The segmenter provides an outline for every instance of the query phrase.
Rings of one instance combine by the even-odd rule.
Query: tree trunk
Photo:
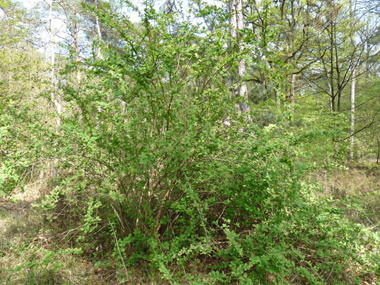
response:
[[[51,0],[49,10],[49,17],[51,48],[51,99],[55,106],[58,115],[56,118],[56,133],[58,133],[60,125],[61,125],[60,116],[62,113],[62,106],[59,102],[57,97],[55,93],[56,89],[55,76],[55,45],[54,41],[55,35],[53,27],[52,8],[53,0]],[[50,171],[50,184],[48,184],[48,192],[52,191],[55,187],[56,179],[58,175],[58,169],[54,165],[58,163],[57,157],[52,163],[48,161],[48,174]],[[44,215],[44,224],[46,221],[46,215]],[[43,196],[47,193],[41,193]]]
[[[355,70],[354,68],[352,75],[351,86],[351,128],[350,147],[350,160],[353,160],[354,154],[354,139],[355,119],[355,87],[356,83]]]
[[[62,114],[62,106],[58,101],[55,94],[56,87],[55,82],[55,47],[54,38],[55,34],[53,29],[52,8],[53,0],[50,1],[49,14],[49,18],[51,47],[51,95],[51,99],[55,106],[57,111],[58,115]],[[60,126],[60,117],[58,116],[56,120],[56,129],[58,132],[58,130]]]
[[[355,98],[356,92],[355,94],[356,80],[356,70],[354,66],[353,66],[351,82],[351,131],[350,136],[351,134],[350,141],[350,153],[349,158],[352,162],[354,158],[354,140],[355,120]],[[352,1],[352,0],[350,2],[351,20],[353,20],[354,7]],[[354,35],[352,32],[351,39],[352,44],[354,44]],[[351,27],[352,29],[353,31],[353,27]],[[353,21],[352,24],[353,26]]]
[[[334,113],[335,109],[335,103],[334,84],[334,48],[333,41],[334,43],[333,32],[333,21],[332,17],[333,17],[331,14],[331,20],[330,27],[331,25],[330,43],[331,47],[330,48],[330,57],[331,55],[330,62],[331,65],[330,70],[330,81],[331,99],[331,108]]]
[[[290,101],[293,109],[294,106],[295,100],[295,92],[296,78],[296,74],[293,74],[292,72],[291,79],[291,84]]]
[[[336,68],[335,66],[336,72],[337,79],[336,77],[337,85],[337,96],[338,98],[337,109],[338,113],[340,110],[341,102],[341,98],[343,86],[342,87],[341,81],[339,63],[338,52],[337,48],[336,29],[336,25],[334,25],[333,35],[332,35],[334,39],[335,56],[335,60]]]
[[[376,164],[379,164],[380,156],[380,146],[379,135],[377,135],[377,153]]]
[[[100,44],[102,40],[102,36],[100,28],[99,19],[98,21],[98,16],[96,13],[96,27],[98,35],[98,39],[99,43],[98,43],[99,45],[97,54],[99,58],[100,57],[102,56],[101,53]],[[95,7],[97,13],[98,10],[98,2],[99,1],[95,0]]]
[[[231,36],[237,40],[239,39],[239,31],[244,28],[244,26],[242,0],[232,0],[231,5],[231,14],[232,12],[231,21]],[[244,80],[244,76],[246,72],[246,65],[244,59],[240,59],[238,67],[238,78],[241,82],[238,93],[239,99],[239,110],[242,114],[248,111],[248,103],[247,105],[248,99],[247,86]],[[243,45],[239,43],[239,50],[241,51],[244,49]]]
[[[79,49],[79,30],[78,25],[76,21],[77,17],[77,11],[74,11],[74,17],[75,15],[74,22],[74,42],[76,57],[76,65],[77,63],[76,70],[78,88],[81,81],[81,74],[79,66],[80,60],[79,54],[80,50]]]

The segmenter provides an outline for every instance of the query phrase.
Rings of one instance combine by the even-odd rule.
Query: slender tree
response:
[[[355,121],[355,98],[356,92],[355,94],[356,88],[356,67],[354,66],[352,67],[351,90],[351,115],[350,122],[351,126],[350,141],[350,153],[349,157],[352,161],[354,157],[354,141]],[[351,13],[351,17],[353,18],[354,17],[355,5],[353,5],[353,0],[350,0]],[[354,45],[355,38],[355,34],[352,31],[351,40],[352,45]],[[353,27],[353,23],[354,23],[353,19],[351,21],[351,30],[354,31]]]
[[[231,34],[232,38],[236,40],[239,45],[239,52],[243,51],[244,47],[240,38],[242,36],[239,32],[244,28],[244,20],[242,0],[232,0],[230,4],[231,16]],[[238,71],[239,87],[238,93],[239,99],[239,112],[243,113],[247,112],[249,109],[247,104],[248,100],[247,85],[245,81],[246,66],[245,59],[241,58],[238,64]]]
[[[51,58],[51,99],[55,106],[58,114],[56,121],[56,128],[58,132],[58,130],[60,126],[60,117],[59,117],[62,113],[62,105],[59,101],[58,98],[58,94],[57,96],[56,91],[57,85],[56,87],[55,68],[55,34],[56,32],[53,27],[53,5],[54,1],[52,0],[51,0],[49,4],[49,25],[50,39],[51,55],[50,60]]]

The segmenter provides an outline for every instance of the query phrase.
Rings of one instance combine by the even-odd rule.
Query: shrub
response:
[[[142,24],[138,25],[105,10],[101,14],[102,20],[118,32],[122,40],[118,46],[103,44],[103,58],[89,58],[83,67],[87,75],[79,87],[66,81],[63,87],[68,111],[62,116],[59,134],[51,133],[60,175],[56,178],[56,187],[45,204],[47,208],[61,203],[81,220],[82,235],[79,240],[86,241],[101,231],[114,241],[114,257],[120,268],[126,269],[121,279],[129,279],[127,267],[144,265],[159,272],[161,278],[180,285],[186,282],[197,284],[230,284],[234,282],[245,284],[286,284],[292,282],[318,284],[344,284],[356,282],[354,269],[360,267],[360,273],[379,270],[369,248],[377,248],[370,234],[359,226],[344,219],[334,207],[313,195],[308,185],[300,181],[307,167],[298,159],[302,154],[302,140],[277,123],[259,127],[248,116],[236,113],[237,98],[230,92],[241,83],[227,80],[234,73],[240,58],[249,58],[250,49],[241,50],[239,41],[243,39],[247,47],[255,46],[255,37],[245,30],[245,37],[237,40],[231,38],[222,20],[226,15],[215,7],[213,11],[220,18],[219,27],[210,32],[196,24],[178,21],[176,14],[164,15],[147,6]],[[229,116],[232,126],[225,129],[223,122]],[[197,260],[203,263],[196,268],[193,263]]]

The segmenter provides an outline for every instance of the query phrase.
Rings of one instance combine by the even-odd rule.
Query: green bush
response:
[[[102,21],[118,32],[122,40],[119,46],[102,45],[102,58],[90,58],[81,68],[87,74],[80,86],[66,82],[62,88],[68,111],[62,117],[59,132],[46,137],[52,141],[59,174],[54,191],[44,204],[47,209],[55,205],[80,220],[82,233],[78,241],[88,241],[100,232],[114,242],[113,255],[121,269],[144,265],[172,284],[231,284],[235,282],[242,284],[287,284],[293,282],[304,284],[342,284],[355,283],[360,274],[378,271],[377,256],[370,254],[379,248],[370,233],[358,225],[348,222],[329,202],[315,196],[308,185],[301,179],[308,167],[300,158],[303,152],[303,140],[279,124],[258,127],[246,114],[238,114],[235,107],[238,100],[231,92],[240,82],[229,82],[229,75],[236,72],[239,59],[246,58],[248,64],[255,64],[249,57],[250,52],[256,45],[255,36],[244,30],[245,37],[238,40],[232,39],[223,20],[227,15],[215,7],[201,13],[213,13],[220,18],[219,27],[210,32],[198,25],[178,20],[176,14],[166,15],[147,6],[142,24],[138,25],[105,10],[100,14]],[[223,122],[228,116],[232,126],[225,129]],[[239,49],[242,39],[248,48]],[[120,278],[128,280],[127,269]]]

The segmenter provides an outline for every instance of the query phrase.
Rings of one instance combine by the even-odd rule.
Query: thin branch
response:
[[[353,136],[354,136],[358,133],[364,130],[369,128],[376,122],[375,119],[378,113],[379,115],[380,111],[380,110],[378,110],[373,117],[370,123],[365,126],[362,128],[356,131],[350,135],[342,139],[336,140],[333,141],[336,142],[341,142],[346,140],[352,137]]]
[[[124,262],[124,260],[121,253],[119,245],[115,232],[114,228],[111,222],[109,224],[111,225],[114,236],[118,250],[119,255],[122,261],[124,269],[125,269],[126,274],[127,278],[129,276],[128,271]]]

